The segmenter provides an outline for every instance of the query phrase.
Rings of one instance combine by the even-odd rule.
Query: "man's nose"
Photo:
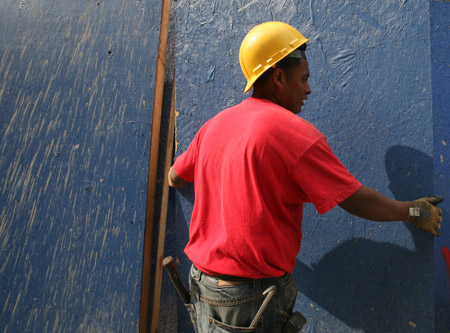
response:
[[[309,84],[310,83],[306,83],[306,91],[305,91],[307,95],[311,94],[312,90],[311,92],[311,88]]]

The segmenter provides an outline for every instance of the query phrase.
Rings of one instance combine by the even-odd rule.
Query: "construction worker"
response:
[[[252,96],[239,104],[224,110],[203,125],[186,151],[177,158],[169,173],[169,186],[179,188],[195,182],[195,200],[190,226],[189,241],[184,251],[193,263],[190,273],[191,304],[187,306],[197,332],[239,332],[243,331],[274,332],[299,332],[304,321],[300,314],[293,312],[298,287],[291,275],[294,268],[302,237],[301,227],[303,203],[311,202],[321,215],[338,205],[351,214],[374,221],[405,221],[435,236],[439,235],[442,210],[434,205],[441,199],[436,197],[424,198],[409,202],[393,200],[362,184],[348,171],[332,152],[324,136],[311,124],[297,115],[311,91],[308,80],[310,74],[305,53],[307,39],[293,27],[281,22],[267,22],[254,27],[243,40],[240,50],[240,64],[247,81],[245,92],[253,88]],[[265,299],[266,303],[257,315]]]

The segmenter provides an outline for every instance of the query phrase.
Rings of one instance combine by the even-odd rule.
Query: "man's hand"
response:
[[[407,222],[412,224],[418,228],[423,230],[435,236],[442,236],[438,231],[441,227],[442,217],[442,210],[436,206],[436,205],[445,199],[441,196],[433,196],[435,197],[421,198],[416,200],[409,203],[409,215],[406,221]]]

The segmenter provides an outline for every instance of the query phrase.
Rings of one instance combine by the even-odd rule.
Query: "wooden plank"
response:
[[[165,68],[170,17],[171,0],[162,0],[160,34],[156,72],[154,98],[154,103],[152,121],[152,128],[148,174],[147,197],[145,226],[144,239],[143,262],[141,288],[139,332],[146,332],[148,329],[148,322],[149,302],[151,281],[151,261],[152,235],[154,220],[155,201],[156,189],[156,181],[158,162],[159,142],[164,84]]]
[[[172,94],[168,134],[165,161],[164,181],[163,186],[162,198],[160,216],[159,227],[158,242],[156,258],[156,268],[154,288],[151,327],[151,332],[157,332],[158,330],[161,294],[162,274],[162,264],[164,253],[167,215],[169,191],[168,180],[168,173],[171,165],[174,141],[175,127],[175,113],[176,95],[175,78],[174,80]]]

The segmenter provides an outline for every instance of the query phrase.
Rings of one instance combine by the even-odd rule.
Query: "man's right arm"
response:
[[[423,198],[410,202],[406,202],[394,200],[387,197],[375,190],[365,186],[361,186],[355,193],[339,204],[339,206],[351,214],[370,220],[377,221],[405,221],[435,236],[440,236],[438,231],[441,227],[442,216],[442,210],[436,206],[442,199],[437,197]]]
[[[369,187],[363,185],[354,193],[338,205],[351,214],[373,221],[405,221],[408,217],[408,202],[405,202],[393,200],[385,196],[379,192]]]
[[[186,187],[189,183],[189,182],[178,176],[174,170],[173,166],[172,166],[169,171],[168,176],[168,183],[170,187],[178,188],[182,188]]]

